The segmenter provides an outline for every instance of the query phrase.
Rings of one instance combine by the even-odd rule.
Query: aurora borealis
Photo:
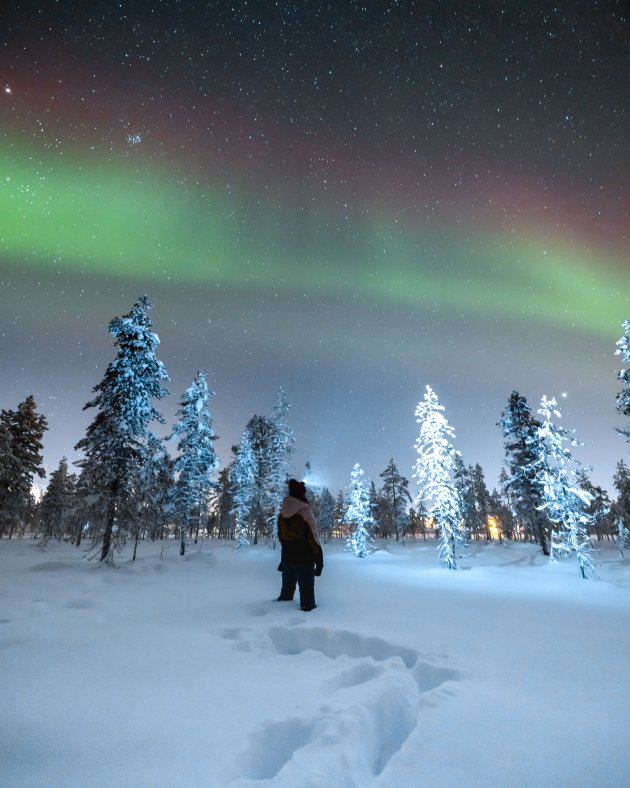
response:
[[[596,481],[609,487],[612,467],[629,449],[617,433],[615,343],[630,312],[628,248],[628,25],[619,2],[541,4],[430,2],[281,2],[137,3],[13,3],[2,36],[0,231],[2,407],[13,407],[32,391],[49,422],[45,455],[51,469],[81,436],[87,419],[81,409],[113,353],[105,326],[145,291],[152,297],[154,326],[162,341],[159,353],[171,376],[167,422],[198,368],[205,369],[216,395],[211,402],[223,463],[252,413],[268,413],[278,387],[286,388],[297,441],[296,474],[309,459],[316,476],[336,490],[345,485],[356,461],[376,480],[390,457],[410,476],[415,435],[414,406],[429,383],[445,405],[466,463],[480,462],[493,485],[503,457],[497,419],[514,387],[535,406],[542,394],[560,397],[565,424],[576,429]]]

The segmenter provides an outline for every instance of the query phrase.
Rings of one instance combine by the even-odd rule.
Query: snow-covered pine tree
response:
[[[50,480],[38,507],[41,536],[40,546],[45,547],[50,539],[54,538],[59,541],[70,532],[74,514],[74,497],[76,489],[77,478],[75,474],[69,473],[67,459],[63,456],[56,470],[51,473]]]
[[[414,473],[419,489],[417,501],[422,502],[425,498],[433,502],[431,513],[440,534],[439,556],[444,566],[449,569],[457,569],[457,550],[466,542],[465,533],[461,519],[459,496],[451,478],[454,462],[454,449],[449,439],[455,436],[454,431],[443,414],[444,409],[431,387],[427,385],[424,399],[419,402],[415,412],[417,422],[421,428],[415,446],[418,456],[414,469]]]
[[[344,516],[345,522],[350,526],[351,530],[347,538],[346,545],[357,557],[363,558],[370,554],[374,548],[373,540],[370,530],[373,525],[373,517],[371,511],[369,491],[369,485],[365,478],[361,466],[357,463],[352,470],[346,509]]]
[[[215,435],[213,428],[213,419],[208,410],[209,397],[214,395],[208,388],[206,376],[203,371],[198,371],[191,385],[183,395],[176,416],[180,418],[175,422],[170,438],[177,441],[177,449],[179,453],[173,464],[175,479],[173,502],[181,533],[180,556],[185,555],[188,536],[194,528],[199,529],[201,521],[207,521],[210,494],[215,487],[213,476],[220,462],[214,448]]]
[[[580,487],[577,477],[577,463],[566,444],[569,439],[568,430],[553,423],[553,416],[561,418],[556,401],[543,395],[538,413],[542,419],[531,447],[535,455],[535,464],[538,481],[543,492],[543,507],[551,522],[557,526],[552,535],[551,561],[559,554],[575,553],[582,578],[598,577],[590,555],[590,543],[586,527],[589,521],[587,509],[593,497]]]
[[[236,452],[235,458],[230,467],[228,475],[230,486],[230,493],[232,500],[232,514],[235,519],[235,534],[237,542],[237,548],[250,543],[250,516],[256,494],[256,479],[257,465],[248,430],[246,429]]]
[[[2,410],[0,414],[0,537],[5,531],[11,537],[16,528],[24,530],[32,518],[35,504],[32,492],[34,477],[44,478],[45,472],[42,463],[42,437],[47,428],[47,419],[42,415],[37,413],[35,400],[32,395],[28,395],[25,400],[18,405],[17,410]]]
[[[616,396],[616,408],[623,416],[630,416],[630,368],[623,368],[618,373],[618,379],[626,386]],[[616,354],[621,356],[624,363],[630,364],[630,318],[623,323],[624,334],[616,343],[617,347]],[[625,435],[628,440],[630,440],[630,426],[618,428],[619,433]]]
[[[245,430],[249,438],[250,446],[253,453],[255,470],[253,491],[250,504],[250,519],[253,530],[252,542],[257,545],[259,535],[272,536],[270,525],[272,514],[272,491],[274,483],[273,462],[274,458],[272,450],[275,428],[271,418],[264,416],[254,415],[247,423]]]
[[[288,469],[295,445],[295,435],[288,423],[287,417],[290,406],[285,391],[281,388],[275,397],[271,419],[273,429],[271,435],[269,449],[269,476],[266,488],[267,495],[268,527],[274,550],[277,543],[277,518],[282,500],[285,496],[288,477]]]
[[[386,531],[395,533],[396,542],[404,539],[409,520],[407,507],[411,500],[411,496],[408,485],[410,481],[401,475],[392,457],[380,477],[384,480],[380,491],[381,505],[381,516],[386,525]]]
[[[147,296],[140,296],[126,316],[114,318],[109,325],[109,332],[114,338],[118,350],[115,358],[108,366],[103,380],[94,387],[95,396],[83,409],[97,408],[98,412],[75,448],[83,452],[83,458],[77,463],[86,473],[89,486],[79,485],[79,489],[91,504],[96,496],[105,515],[101,527],[92,534],[95,549],[100,545],[100,560],[111,564],[116,550],[124,544],[137,514],[136,502],[144,492],[143,472],[152,460],[157,439],[149,429],[152,420],[164,424],[164,419],[152,404],[151,400],[164,398],[168,392],[161,384],[169,379],[164,365],[155,357],[160,338],[151,330],[152,324],[149,315],[151,304]]]
[[[630,469],[621,459],[616,466],[613,478],[613,483],[617,493],[617,497],[613,505],[615,519],[622,518],[624,522],[630,525]]]
[[[585,511],[589,518],[589,524],[592,530],[594,530],[598,540],[615,538],[616,530],[615,516],[612,510],[612,505],[607,492],[600,486],[593,483],[589,478],[585,469],[580,469],[577,473],[577,479],[579,487],[587,492],[591,497],[591,502]]]
[[[532,417],[530,408],[525,397],[514,390],[510,396],[506,410],[502,413],[499,425],[503,433],[506,461],[508,468],[508,479],[503,485],[503,490],[509,497],[514,515],[528,535],[536,539],[544,555],[550,555],[549,540],[550,524],[543,508],[543,492],[538,479],[540,467],[536,465],[538,455],[534,451],[540,421]]]

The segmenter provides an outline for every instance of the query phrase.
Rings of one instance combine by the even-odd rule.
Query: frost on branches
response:
[[[84,452],[84,458],[76,464],[82,468],[83,481],[79,485],[79,490],[86,490],[81,502],[85,512],[96,513],[98,526],[92,533],[95,547],[101,545],[100,561],[112,562],[115,549],[121,547],[137,522],[137,511],[142,509],[141,499],[146,496],[147,481],[155,475],[148,471],[155,459],[160,441],[148,427],[153,420],[163,424],[164,419],[152,404],[152,399],[161,399],[169,393],[161,384],[169,379],[164,366],[156,357],[159,338],[151,329],[152,324],[148,313],[152,305],[147,296],[140,296],[126,316],[113,318],[108,327],[118,349],[115,359],[109,364],[102,381],[94,387],[95,396],[83,409],[95,407],[98,412],[75,448]]]
[[[624,383],[626,387],[622,391],[617,394],[617,398],[616,409],[623,415],[630,416],[630,369],[624,368],[619,371],[618,375],[618,379]],[[616,354],[622,356],[623,362],[630,364],[630,319],[623,322],[624,335],[618,340]],[[619,432],[624,435],[630,440],[630,427],[618,428]]]
[[[283,499],[285,495],[288,476],[288,468],[295,444],[295,435],[287,420],[288,411],[290,406],[286,394],[281,388],[275,398],[271,420],[273,427],[269,448],[270,454],[268,492],[268,526],[272,541],[272,545],[275,549],[277,542],[277,516]]]
[[[235,519],[235,534],[237,542],[237,549],[249,543],[249,520],[255,495],[256,479],[256,462],[248,430],[245,430],[237,450],[235,459],[229,470],[228,477],[232,494],[233,507],[231,511]]]
[[[558,555],[575,553],[582,578],[598,577],[590,556],[590,543],[586,527],[590,520],[587,509],[593,498],[591,494],[580,487],[577,478],[577,462],[565,444],[570,438],[567,430],[553,423],[552,416],[561,417],[556,401],[543,396],[538,413],[541,417],[534,449],[538,459],[537,477],[543,491],[543,507],[549,519],[555,527],[552,536],[551,561]]]
[[[462,526],[459,497],[451,476],[454,465],[454,449],[449,440],[456,435],[443,414],[444,407],[439,404],[438,399],[431,387],[427,385],[424,399],[418,403],[415,413],[417,422],[420,426],[420,432],[415,444],[418,455],[413,474],[419,488],[417,503],[426,499],[433,502],[431,514],[440,533],[438,554],[444,566],[449,569],[457,569],[457,549],[466,542],[465,532]]]
[[[208,410],[208,402],[213,393],[208,388],[205,373],[199,370],[194,380],[184,394],[180,402],[180,407],[176,414],[179,419],[175,424],[170,439],[178,440],[177,447],[180,455],[174,461],[173,468],[176,478],[173,495],[175,511],[180,524],[181,534],[180,555],[184,556],[188,535],[195,526],[198,530],[202,521],[207,520],[210,493],[215,486],[213,475],[219,463],[213,444],[216,439],[213,429],[213,420]]]
[[[374,551],[373,540],[370,530],[374,523],[370,503],[369,486],[364,477],[364,473],[358,462],[354,467],[352,472],[344,518],[346,523],[350,524],[354,529],[348,535],[346,544],[348,549],[354,552],[356,556],[362,558]]]

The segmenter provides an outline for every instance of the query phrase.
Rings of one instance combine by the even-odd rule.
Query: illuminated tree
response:
[[[625,384],[625,388],[616,395],[616,409],[623,415],[630,416],[630,369],[625,368],[618,371],[618,379]],[[624,335],[617,342],[617,347],[616,354],[621,356],[624,363],[630,364],[630,318],[623,323]],[[619,432],[624,435],[630,440],[630,427],[617,428]]]
[[[420,426],[420,433],[415,444],[418,455],[413,476],[417,481],[419,492],[416,500],[418,507],[426,499],[433,502],[431,514],[440,533],[439,557],[446,568],[453,570],[457,569],[457,551],[466,541],[464,528],[462,526],[459,495],[451,478],[454,464],[454,449],[449,439],[456,435],[443,414],[444,408],[431,388],[427,385],[424,400],[419,402],[415,412],[417,422]]]
[[[92,534],[95,546],[101,546],[100,561],[111,563],[116,549],[123,546],[137,515],[135,502],[143,495],[152,473],[148,473],[148,466],[154,461],[159,440],[148,427],[153,420],[164,424],[164,419],[152,404],[152,399],[162,399],[168,393],[161,383],[169,379],[163,364],[157,358],[155,352],[159,344],[159,337],[152,332],[149,312],[151,305],[147,296],[140,296],[126,316],[114,318],[109,325],[109,332],[114,338],[118,349],[116,357],[108,366],[103,380],[94,387],[95,396],[83,409],[97,408],[98,412],[75,448],[82,451],[85,457],[78,463],[90,484],[80,486],[88,505],[93,508],[98,498],[97,508],[103,512],[102,527]]]
[[[362,558],[373,552],[373,540],[370,530],[374,523],[370,502],[369,486],[364,477],[364,472],[358,463],[353,467],[344,517],[346,523],[350,525],[352,529],[347,538],[347,548],[354,552],[356,556]]]
[[[246,429],[237,450],[235,458],[228,472],[228,478],[230,485],[230,493],[232,501],[232,514],[235,519],[235,532],[238,548],[249,543],[249,521],[256,494],[256,478],[257,464],[252,447],[249,433]]]
[[[198,527],[202,518],[207,518],[209,497],[214,487],[213,475],[219,463],[213,444],[216,439],[213,429],[213,420],[208,410],[208,402],[213,393],[208,388],[205,374],[199,370],[193,382],[183,395],[176,415],[180,417],[173,428],[171,439],[178,439],[179,456],[174,461],[173,468],[176,478],[174,490],[174,503],[181,530],[180,556],[185,554],[187,536],[194,525]]]
[[[294,433],[287,420],[289,405],[286,393],[281,388],[275,398],[271,419],[272,428],[269,445],[268,479],[266,487],[266,491],[268,518],[268,527],[271,534],[272,544],[275,549],[277,541],[277,517],[281,503],[286,493],[286,485],[289,477],[287,471],[294,448],[295,442]]]
[[[569,431],[553,423],[552,416],[561,417],[556,401],[543,396],[538,412],[542,419],[535,438],[532,442],[532,448],[536,456],[535,466],[538,480],[543,492],[543,507],[550,521],[556,526],[552,535],[551,560],[555,559],[557,555],[575,553],[582,578],[598,577],[590,556],[590,542],[586,527],[590,520],[587,510],[593,496],[580,486],[577,476],[577,464],[566,444],[569,439]]]

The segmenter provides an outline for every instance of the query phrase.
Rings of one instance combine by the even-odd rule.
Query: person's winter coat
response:
[[[292,496],[288,496],[283,499],[278,518],[278,535],[282,546],[281,559],[282,564],[288,564],[315,565],[316,575],[320,574],[323,567],[323,555],[316,522],[309,506],[306,502]]]

